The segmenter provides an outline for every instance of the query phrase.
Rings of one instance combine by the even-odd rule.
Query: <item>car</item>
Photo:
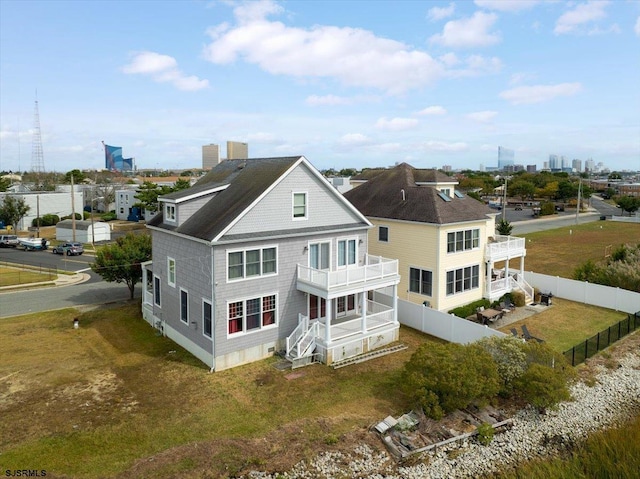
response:
[[[521,211],[523,209],[523,205],[522,204],[518,204],[515,206],[515,210],[517,211]]]
[[[82,244],[77,242],[68,242],[60,244],[52,249],[52,253],[56,254],[60,254],[69,256],[74,255],[82,255],[84,251]]]
[[[0,247],[16,247],[19,245],[19,241],[17,235],[0,235]]]

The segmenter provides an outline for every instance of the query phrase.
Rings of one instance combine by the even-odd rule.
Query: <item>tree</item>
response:
[[[516,196],[520,197],[522,201],[529,199],[533,200],[535,195],[536,189],[535,185],[531,182],[521,178],[519,178],[512,183],[508,185],[508,190],[510,195]]]
[[[623,211],[627,211],[630,215],[636,211],[640,208],[640,198],[635,197],[631,196],[622,196],[617,199],[618,208],[619,206]]]
[[[499,234],[507,236],[511,234],[513,227],[510,222],[502,218],[496,226],[496,230],[497,230]]]
[[[491,355],[496,365],[498,374],[502,382],[501,393],[508,395],[512,392],[514,380],[520,377],[527,369],[527,355],[523,349],[521,340],[512,336],[501,337],[495,336],[491,336],[480,339],[477,343]]]
[[[147,210],[153,212],[158,211],[158,197],[160,194],[161,189],[156,183],[150,182],[144,182],[138,189],[138,194],[135,195],[135,198],[139,200],[139,205],[143,207]]]
[[[86,179],[86,175],[81,171],[79,169],[75,169],[70,171],[65,174],[64,182],[67,183],[71,183],[72,177],[73,179],[74,184],[78,184],[82,182]]]
[[[191,187],[191,183],[187,179],[179,178],[171,189],[171,191],[178,191],[190,188]]]
[[[99,248],[96,253],[96,259],[91,265],[91,269],[102,277],[107,282],[125,283],[130,291],[130,298],[133,299],[135,286],[142,278],[142,272],[141,263],[150,260],[152,256],[152,249],[151,236],[144,234],[137,234],[129,233],[125,236],[117,239],[116,243]]]
[[[18,223],[26,214],[31,208],[25,202],[23,198],[18,199],[12,196],[6,195],[3,202],[0,206],[0,218],[5,224],[10,225],[15,229]]]
[[[2,177],[0,177],[0,192],[8,191],[6,190],[11,186],[11,182],[9,179]]]

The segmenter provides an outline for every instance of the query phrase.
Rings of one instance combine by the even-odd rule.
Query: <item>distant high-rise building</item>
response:
[[[210,169],[216,166],[220,161],[219,147],[216,143],[202,146],[202,168],[206,170]]]
[[[515,161],[515,154],[514,150],[505,148],[500,146],[498,148],[498,169],[503,169],[508,166],[513,166]]]
[[[549,165],[549,161],[544,161],[543,164],[543,170],[548,170],[550,169]]]
[[[442,167],[442,171],[447,172],[451,172],[452,170],[452,166],[450,165],[443,165]]]
[[[549,169],[553,171],[556,170],[561,170],[562,166],[561,161],[558,155],[553,154],[549,154]]]
[[[526,167],[526,171],[529,173],[534,173],[537,171],[537,167],[534,163],[533,165],[527,165]]]
[[[590,172],[594,172],[595,170],[595,161],[591,159],[587,159],[585,162],[585,171]]]
[[[227,159],[248,159],[248,144],[246,143],[230,141],[227,141]]]
[[[572,162],[572,169],[576,171],[577,172],[582,172],[582,161],[578,159],[573,159]]]
[[[562,171],[571,171],[572,167],[569,159],[564,157],[565,156],[561,156],[561,167]]]

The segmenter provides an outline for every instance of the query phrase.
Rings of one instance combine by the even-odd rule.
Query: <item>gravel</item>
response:
[[[619,360],[619,368],[611,370],[600,367],[594,384],[576,383],[571,390],[574,401],[560,404],[557,409],[542,414],[530,407],[515,413],[513,428],[496,436],[490,445],[483,446],[472,440],[449,445],[415,459],[412,466],[400,466],[385,450],[376,451],[365,445],[358,445],[350,452],[324,452],[309,462],[300,462],[289,471],[276,474],[253,471],[247,477],[253,479],[274,479],[278,478],[307,479],[354,477],[360,478],[409,479],[471,478],[494,472],[505,467],[514,466],[525,460],[548,457],[567,449],[594,431],[618,425],[640,414],[640,355],[637,351]]]

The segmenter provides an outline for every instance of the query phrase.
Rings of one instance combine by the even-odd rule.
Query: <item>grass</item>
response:
[[[604,260],[606,254],[620,245],[625,243],[636,244],[640,243],[640,224],[605,221],[599,221],[522,235],[526,238],[527,255],[525,261],[525,270],[543,273],[553,276],[572,278],[575,268],[590,259],[594,261]]]
[[[625,313],[569,301],[554,297],[551,306],[544,311],[519,321],[511,323],[498,330],[510,335],[510,329],[515,328],[519,333],[524,323],[532,335],[544,340],[553,348],[559,352],[563,352],[580,343],[592,336],[623,319],[627,316]]]
[[[48,271],[44,271],[42,272],[33,270],[9,267],[5,266],[0,266],[0,287],[18,285],[39,282],[54,281],[58,274]]]
[[[82,478],[110,477],[119,474],[138,476],[170,477],[204,463],[214,477],[221,477],[278,456],[281,471],[322,448],[339,446],[364,425],[407,409],[405,398],[395,392],[398,371],[417,346],[429,338],[415,331],[402,328],[402,340],[410,349],[386,357],[339,370],[318,366],[306,367],[296,379],[287,379],[287,374],[272,367],[276,358],[209,375],[207,368],[168,339],[158,336],[140,317],[138,303],[122,308],[99,310],[83,314],[72,309],[7,319],[0,322],[0,335],[4,343],[0,353],[0,446],[3,469],[19,469],[31,463],[51,473]],[[80,329],[72,329],[74,317],[80,318]],[[159,458],[151,464],[139,459],[150,457]],[[165,464],[161,459],[166,455],[172,458]],[[153,472],[139,471],[150,466]]]

